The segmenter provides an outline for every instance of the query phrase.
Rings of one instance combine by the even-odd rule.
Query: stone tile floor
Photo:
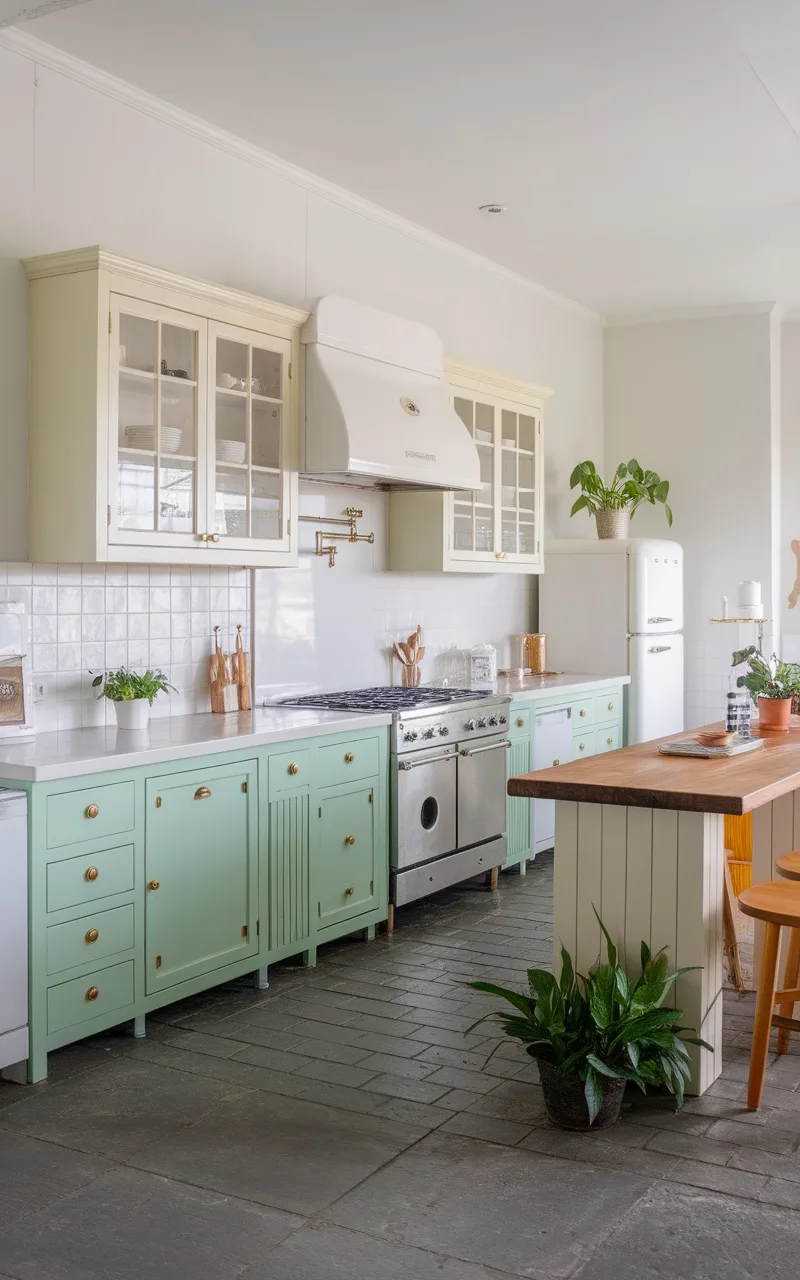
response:
[[[122,1028],[52,1054],[50,1081],[34,1088],[0,1085],[0,1279],[29,1280],[235,1280],[500,1280],[504,1277],[657,1280],[795,1279],[800,1269],[800,1049],[770,1062],[764,1108],[749,1114],[744,1098],[753,997],[725,993],[725,1072],[710,1092],[676,1115],[666,1100],[629,1100],[621,1123],[601,1135],[576,1135],[553,1130],[545,1121],[536,1068],[517,1045],[498,1039],[491,1025],[470,1026],[490,1005],[464,984],[479,976],[515,985],[530,964],[550,964],[553,861],[543,856],[524,877],[509,873],[494,898],[473,883],[400,911],[396,934],[368,943],[351,939],[322,949],[316,971],[289,964],[274,967],[268,992],[233,983],[149,1017],[147,1039],[134,1041]]]

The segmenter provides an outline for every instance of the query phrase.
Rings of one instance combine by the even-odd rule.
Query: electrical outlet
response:
[[[35,679],[34,686],[34,703],[39,703],[56,696],[56,686],[57,680],[56,676],[40,676]]]

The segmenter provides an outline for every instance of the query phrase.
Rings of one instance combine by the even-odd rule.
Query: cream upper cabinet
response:
[[[479,456],[481,487],[477,492],[428,493],[400,492],[389,495],[389,568],[396,571],[517,572],[535,573],[542,571],[543,490],[542,418],[549,390],[448,359],[444,366],[453,407],[474,441]]]
[[[268,566],[297,564],[297,468],[298,406],[299,330],[306,312],[136,263],[95,248],[26,261],[31,293],[30,557],[35,561],[212,563]]]

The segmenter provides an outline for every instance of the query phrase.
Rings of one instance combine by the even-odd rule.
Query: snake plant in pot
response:
[[[679,1109],[692,1070],[688,1044],[711,1048],[705,1041],[690,1036],[680,1024],[682,1010],[664,1007],[667,995],[686,968],[669,973],[665,948],[653,955],[645,942],[641,943],[641,970],[633,979],[618,961],[617,950],[600,920],[607,947],[607,962],[596,964],[585,977],[576,973],[569,953],[562,947],[561,979],[542,969],[528,970],[529,993],[522,993],[481,981],[470,984],[476,990],[496,995],[511,1005],[512,1010],[489,1013],[484,1018],[498,1018],[506,1034],[521,1041],[529,1055],[537,1060],[547,1116],[554,1125],[574,1130],[599,1129],[614,1123],[619,1117],[624,1091],[629,1082],[645,1092],[648,1087],[664,1087],[674,1095]]]

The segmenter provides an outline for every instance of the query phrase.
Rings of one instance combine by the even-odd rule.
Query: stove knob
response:
[[[440,737],[449,736],[449,729],[445,726],[440,726],[438,731]]]
[[[466,723],[465,728],[469,731],[474,731],[477,727],[476,721],[473,719],[471,719]]]
[[[417,739],[418,735],[416,731],[408,731],[404,736],[405,741],[413,742]]]
[[[433,727],[431,727],[425,730],[424,729],[422,736],[426,739],[431,739],[434,737],[435,731]]]
[[[488,722],[489,726],[493,727],[498,725],[499,721],[497,715],[490,717]]]
[[[480,718],[477,722],[477,728],[483,728],[487,727],[487,722],[486,718]]]
[[[499,724],[503,725],[507,724],[507,720],[506,716],[502,715],[500,716],[499,717]]]

